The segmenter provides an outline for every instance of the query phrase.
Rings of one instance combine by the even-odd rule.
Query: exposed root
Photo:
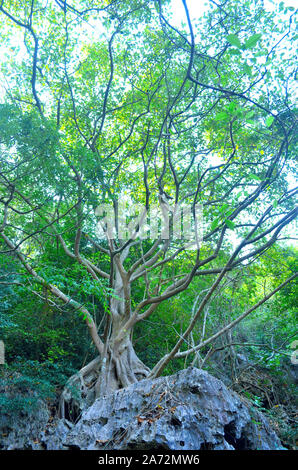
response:
[[[109,352],[105,364],[99,356],[84,367],[69,379],[61,395],[59,405],[59,416],[73,422],[77,420],[84,409],[88,408],[94,402],[96,398],[126,387],[147,377],[150,371],[139,359],[135,353],[132,345],[130,341],[113,353]]]
[[[94,387],[99,376],[101,360],[99,356],[98,356],[69,379],[60,397],[59,406],[59,416],[73,421],[81,414],[82,410],[91,405],[95,399],[95,391]]]
[[[130,342],[116,352],[110,354],[106,367],[99,380],[101,384],[97,384],[97,397],[102,396],[118,389],[124,388],[147,377],[150,371],[139,359],[136,355],[131,343]]]

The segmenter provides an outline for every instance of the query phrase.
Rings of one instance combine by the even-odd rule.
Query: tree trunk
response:
[[[131,334],[129,331],[122,342],[118,344],[113,343],[113,339],[112,338],[107,349],[107,353],[105,358],[103,358],[101,372],[95,387],[96,397],[102,396],[118,389],[127,387],[129,385],[143,379],[148,375],[150,371],[140,360],[135,353],[131,340]]]
[[[95,399],[118,390],[147,377],[150,371],[136,355],[131,339],[131,331],[126,333],[125,337],[121,342],[116,344],[114,340],[118,332],[116,328],[107,345],[106,350],[106,355],[102,358],[99,356],[84,367],[77,373],[69,379],[60,397],[59,410],[60,417],[74,421],[80,416],[81,412],[92,404]]]
[[[150,371],[139,359],[134,350],[131,339],[132,337],[132,330],[126,330],[125,326],[127,322],[131,317],[130,286],[130,281],[123,267],[122,263],[129,251],[128,246],[119,257],[115,259],[114,295],[110,299],[110,318],[111,322],[110,327],[111,331],[106,333],[105,350],[103,355],[101,372],[96,385],[96,396],[102,396],[112,391],[125,387],[142,379],[147,376]]]
[[[125,326],[131,318],[130,291],[130,281],[123,267],[122,262],[129,251],[127,247],[119,258],[115,258],[113,287],[114,292],[110,299],[110,312],[107,319],[106,328],[103,341],[104,345],[104,349],[100,356],[91,362],[72,377],[69,380],[61,396],[60,405],[60,415],[73,421],[81,412],[85,408],[91,405],[96,398],[100,397],[119,389],[127,387],[131,384],[143,379],[148,375],[150,371],[140,360],[135,353],[131,339],[132,337],[132,329],[125,329]]]

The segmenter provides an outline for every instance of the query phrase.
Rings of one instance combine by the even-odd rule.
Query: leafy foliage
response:
[[[19,414],[25,411],[27,412],[38,407],[40,399],[53,402],[56,401],[57,391],[62,389],[66,382],[69,374],[74,371],[71,367],[60,364],[54,364],[50,361],[46,361],[41,363],[35,360],[29,360],[23,357],[17,357],[13,363],[1,370],[0,381],[0,388],[1,392],[0,399],[0,410],[2,414]]]

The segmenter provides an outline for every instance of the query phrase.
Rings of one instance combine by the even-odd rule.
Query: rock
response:
[[[15,413],[3,413],[0,417],[0,449],[13,450],[22,450],[26,449],[39,450],[43,449],[40,440],[41,433],[45,428],[50,417],[50,413],[47,405],[43,400],[33,397],[36,401],[36,406],[28,411],[23,411]]]
[[[42,445],[44,449],[51,450],[64,450],[66,449],[63,444],[69,432],[74,426],[71,422],[65,419],[60,419],[56,418],[48,424],[45,430],[41,433],[40,440]]]
[[[284,449],[279,439],[262,414],[252,408],[234,392],[230,391],[222,382],[202,370],[191,367],[172,376],[151,380],[147,379],[115,392],[115,393],[96,400],[82,415],[78,422],[67,432],[64,427],[61,431],[57,426],[56,432],[45,442],[46,448],[53,448],[58,441],[63,444],[63,448],[87,450],[107,449],[174,450],[199,450],[203,449],[222,450],[228,449],[255,450],[267,450]]]
[[[76,424],[51,416],[46,402],[36,398],[36,408],[16,413],[3,412],[0,418],[0,449],[8,449],[59,450],[63,449],[102,450],[117,449],[162,450],[241,449],[245,450],[254,449],[284,449],[263,415],[254,409],[236,393],[229,390],[223,383],[206,372],[195,368],[189,368],[169,377],[163,377],[153,380],[146,379],[95,401],[82,415]]]
[[[290,364],[289,369],[288,367],[288,371],[289,377],[291,382],[297,385],[298,383],[298,365],[296,364]]]

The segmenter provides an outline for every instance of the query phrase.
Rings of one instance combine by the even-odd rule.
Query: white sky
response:
[[[208,8],[210,1],[208,0],[187,0],[187,4],[190,16],[192,20],[200,17]],[[186,18],[184,8],[181,0],[171,0],[173,14],[175,22],[177,22],[177,26],[181,21],[186,23]],[[274,11],[279,5],[282,1],[272,0],[264,0],[264,7],[270,11]],[[283,0],[284,6],[288,7],[297,5],[297,0]]]
[[[191,19],[195,19],[201,16],[206,10],[208,6],[208,2],[205,0],[187,0],[187,4],[189,12]],[[184,8],[182,2],[182,0],[173,0],[171,1],[172,5],[172,8],[173,14],[178,23],[181,20],[186,23],[186,18]]]

